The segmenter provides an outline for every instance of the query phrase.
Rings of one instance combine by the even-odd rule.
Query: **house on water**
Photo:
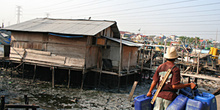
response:
[[[11,44],[9,60],[14,63],[19,63],[22,65],[34,65],[34,72],[37,66],[47,67],[51,68],[52,74],[52,85],[54,88],[54,74],[56,74],[56,69],[62,68],[68,70],[68,87],[71,80],[73,80],[70,75],[75,73],[70,71],[82,71],[82,77],[81,88],[83,85],[85,73],[89,74],[91,71],[99,73],[98,79],[100,84],[101,78],[101,74],[104,73],[118,76],[118,85],[120,85],[120,77],[125,76],[130,74],[134,74],[134,70],[137,64],[138,47],[142,45],[131,42],[123,40],[120,40],[120,33],[118,29],[116,21],[96,20],[74,19],[62,19],[40,18],[31,20],[3,28],[3,30],[11,31]]]

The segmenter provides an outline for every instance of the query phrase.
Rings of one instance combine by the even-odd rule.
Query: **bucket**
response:
[[[195,96],[195,98],[193,99],[198,100],[204,102],[206,102],[208,105],[209,110],[217,110],[216,98],[215,97],[213,94],[203,92],[201,95]]]
[[[188,99],[189,98],[185,96],[181,94],[177,96],[174,100],[175,101],[171,101],[173,102],[168,106],[166,110],[185,110],[186,104]]]

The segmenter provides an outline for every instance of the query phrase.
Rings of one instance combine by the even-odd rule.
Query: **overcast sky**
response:
[[[162,34],[167,36],[172,35],[195,37],[195,36],[206,39],[214,39],[215,41],[217,35],[217,40],[220,41],[220,0],[34,0],[0,0],[0,23],[4,22],[5,26],[11,25],[17,23],[17,6],[22,6],[21,12],[20,23],[31,19],[38,18],[43,18],[49,15],[49,18],[76,19],[88,19],[90,16],[92,20],[112,20],[117,21],[118,25],[120,31],[126,31],[138,33],[140,28],[140,33],[147,35],[158,35]]]

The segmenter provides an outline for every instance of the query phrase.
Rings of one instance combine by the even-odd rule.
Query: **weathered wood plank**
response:
[[[72,58],[68,57],[67,56],[65,65],[72,66],[76,65],[81,66],[83,66],[85,63],[85,59],[79,58]]]
[[[36,50],[30,49],[26,49],[27,53],[31,53],[35,54],[46,55],[50,56],[51,54],[51,52],[43,51]]]
[[[185,76],[198,78],[205,79],[209,80],[220,81],[220,78],[218,78],[206,75],[197,75],[189,74],[185,74],[181,73],[182,76]]]

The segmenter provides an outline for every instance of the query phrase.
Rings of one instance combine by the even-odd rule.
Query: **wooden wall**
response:
[[[12,32],[12,48],[15,48],[18,50],[15,51],[22,51],[18,49],[17,48],[25,49],[29,49],[41,51],[45,51],[50,53],[50,55],[44,56],[37,56],[41,58],[38,59],[38,61],[47,62],[56,63],[56,62],[62,65],[73,66],[83,67],[85,63],[86,45],[87,39],[86,37],[80,38],[66,38],[49,35],[48,35],[45,33],[39,33],[19,32]],[[29,52],[30,53],[26,60],[32,60],[36,57],[39,52],[35,53],[37,55],[29,55],[33,53]],[[11,51],[11,56],[15,57],[16,58],[20,58],[18,56],[16,57],[16,52]],[[61,57],[63,58],[61,62],[56,61],[56,58]],[[56,56],[57,56],[57,57],[53,57]]]
[[[131,53],[130,56],[130,66],[136,66],[137,64],[138,49],[138,47],[131,47],[123,45],[123,51],[122,64],[122,68],[128,68],[129,54],[130,53]]]
[[[104,48],[102,51],[104,52],[102,53],[103,59],[110,59],[112,61],[112,65],[115,67],[118,67],[119,66],[120,56],[120,43],[119,43],[112,41],[108,40],[107,45],[111,46],[108,48]],[[129,52],[131,53],[130,62],[130,66],[136,66],[137,63],[138,47],[132,47],[123,45],[122,52],[122,69],[124,69],[128,67],[129,53]]]
[[[12,32],[11,37],[11,45],[12,47],[30,49],[45,50],[46,50],[46,46],[47,38],[48,40],[47,34],[43,33],[31,33],[25,32],[27,33],[23,32]]]
[[[102,52],[102,56],[104,56],[101,58],[106,59],[110,59],[112,62],[112,66],[114,67],[118,67],[119,65],[119,61],[120,57],[119,54],[120,50],[120,46],[119,43],[117,43],[109,40],[108,39],[107,44],[109,47],[107,48],[103,48]]]
[[[96,33],[96,37],[104,36],[109,37],[113,37],[114,35],[113,31],[112,31],[111,27],[109,27],[105,29],[97,34]]]

